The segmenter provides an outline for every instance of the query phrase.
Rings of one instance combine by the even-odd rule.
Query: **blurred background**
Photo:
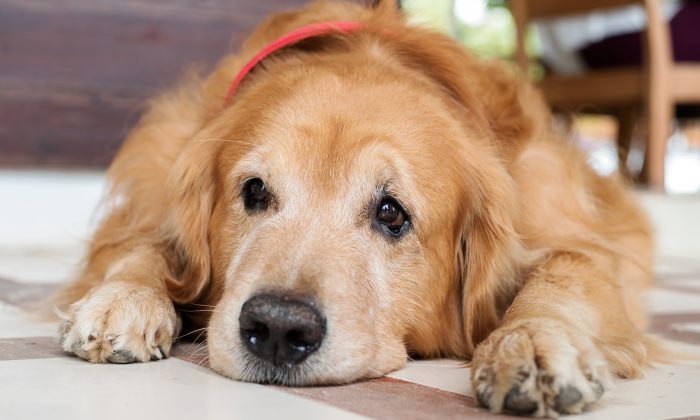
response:
[[[539,84],[551,106],[556,111],[564,133],[589,153],[591,165],[604,175],[619,169],[630,181],[639,185],[671,193],[698,193],[700,187],[700,0],[567,0],[405,0],[403,4],[415,21],[452,35],[471,50],[484,57],[505,60]]]
[[[188,70],[207,70],[222,56],[235,48],[266,14],[307,3],[301,0],[0,0],[0,274],[44,282],[65,278],[79,256],[96,216],[92,214],[100,199],[104,182],[104,171],[149,96],[172,85]],[[679,236],[688,235],[689,223],[700,209],[700,0],[404,0],[402,4],[412,21],[451,35],[485,59],[499,59],[540,85],[564,135],[587,152],[592,166],[603,175],[618,170],[640,190],[640,197],[658,221],[663,213],[666,226],[660,235],[663,248],[695,253],[697,249],[676,243]]]

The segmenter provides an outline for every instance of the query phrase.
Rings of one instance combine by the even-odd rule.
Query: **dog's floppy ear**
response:
[[[475,348],[499,323],[502,309],[512,299],[519,280],[519,272],[524,254],[522,244],[514,226],[518,215],[513,182],[502,166],[487,163],[477,168],[468,183],[469,209],[464,211],[463,221],[456,243],[456,274],[461,281],[463,330],[467,345],[467,351],[470,355]]]
[[[166,187],[169,200],[169,214],[164,222],[163,229],[166,239],[175,250],[179,271],[171,278],[167,279],[166,285],[171,298],[178,303],[189,303],[196,299],[209,283],[211,267],[208,228],[213,209],[216,184],[216,170],[213,159],[218,144],[214,142],[191,141],[184,149],[171,170]]]

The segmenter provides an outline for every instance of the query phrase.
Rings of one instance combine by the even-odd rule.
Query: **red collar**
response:
[[[365,24],[357,21],[338,21],[334,20],[314,23],[306,25],[282,36],[269,43],[246,63],[233,80],[230,85],[225,98],[225,104],[231,100],[240,84],[247,74],[251,72],[254,67],[267,57],[277,51],[298,42],[313,37],[333,33],[351,33],[366,26]]]

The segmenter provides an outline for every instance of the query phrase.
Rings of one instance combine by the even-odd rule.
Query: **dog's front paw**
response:
[[[116,281],[105,283],[96,287],[82,299],[72,304],[66,314],[61,315],[64,319],[60,332],[61,336],[60,341],[63,349],[91,362],[98,363],[129,363],[137,361],[143,362],[161,359],[168,356],[174,338],[179,330],[179,321],[172,302],[165,293],[144,286]]]
[[[607,363],[589,339],[578,336],[565,325],[557,321],[545,320],[530,320],[496,330],[476,349],[472,363],[472,385],[479,403],[494,412],[503,412],[524,415],[555,417],[560,414],[579,413],[601,397],[610,383],[610,375]]]

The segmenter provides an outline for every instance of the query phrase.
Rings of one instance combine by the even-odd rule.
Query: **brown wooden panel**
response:
[[[672,75],[670,78],[670,87],[672,96],[680,103],[693,103],[697,104],[700,100],[700,65],[696,64],[691,64],[681,63],[675,65],[672,70]]]
[[[0,165],[23,166],[35,165],[61,167],[71,166],[92,167],[105,167],[118,148],[127,130],[137,120],[139,108],[143,102],[141,95],[131,91],[98,87],[58,85],[21,82],[0,83]]]
[[[303,0],[5,0],[0,1],[0,165],[103,165],[107,163],[130,124],[134,122],[143,99],[155,91],[173,84],[194,63],[207,68],[229,51],[233,50],[257,23],[269,13],[303,4]]]
[[[15,78],[119,85],[158,86],[173,80],[182,70],[184,64],[194,62],[210,63],[229,50],[231,44],[236,45],[261,17],[248,14],[202,12],[163,6],[160,14],[158,6],[135,7],[133,3],[94,2],[78,2],[79,7],[72,2],[62,5],[60,0],[41,2],[31,1],[0,3],[0,36],[2,43],[0,50],[1,74],[3,78]]]
[[[539,84],[549,104],[557,108],[572,109],[580,108],[584,104],[591,104],[599,107],[620,105],[640,102],[643,96],[643,84],[644,76],[642,71],[637,68],[621,68],[604,70],[572,76],[551,75]]]
[[[511,2],[524,2],[526,5],[528,19],[551,18],[561,16],[588,13],[596,11],[626,6],[634,4],[639,4],[643,0],[511,0]]]

